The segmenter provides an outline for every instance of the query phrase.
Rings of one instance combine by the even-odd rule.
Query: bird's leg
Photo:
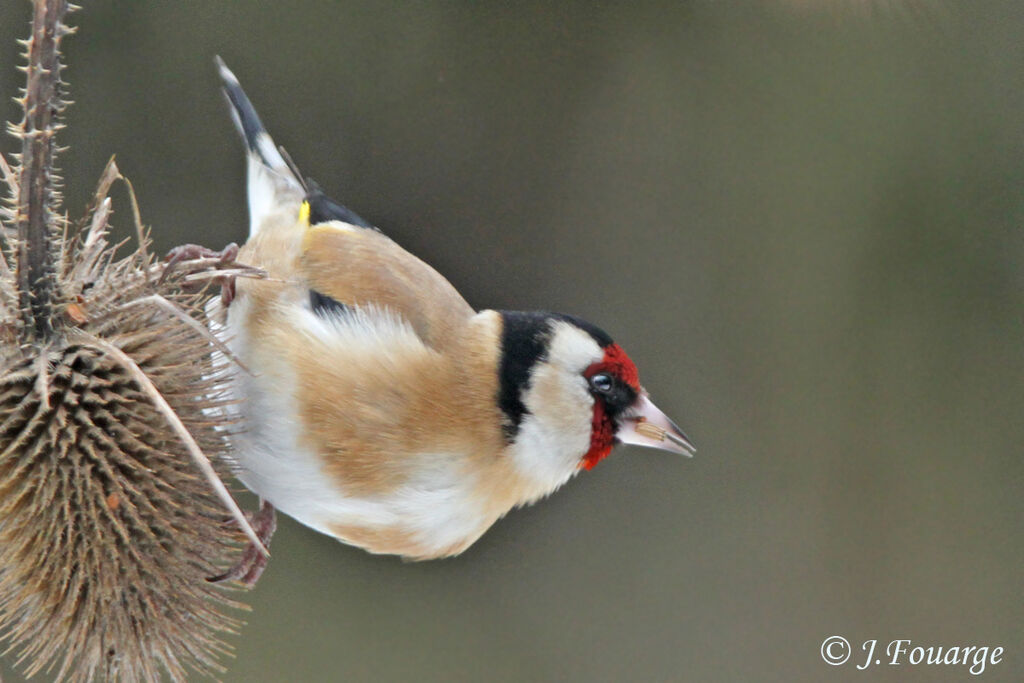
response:
[[[230,581],[237,581],[249,587],[256,584],[266,567],[269,559],[258,547],[250,542],[245,549],[238,563],[224,573],[216,576],[207,578],[207,582],[218,583]],[[276,519],[275,508],[267,501],[261,498],[259,510],[255,513],[247,513],[251,525],[265,548],[269,547],[270,540],[276,528]]]
[[[202,270],[211,267],[218,270],[237,267],[235,260],[240,249],[236,243],[230,243],[220,251],[213,250],[196,244],[187,244],[176,247],[169,251],[165,258],[165,267],[160,281],[164,280],[173,269],[189,262],[197,262],[194,270]],[[221,285],[221,299],[224,306],[228,306],[234,298],[235,292],[235,275],[226,275],[215,278]]]

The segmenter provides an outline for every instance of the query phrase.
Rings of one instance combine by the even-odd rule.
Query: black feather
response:
[[[501,311],[503,322],[501,360],[499,371],[499,385],[498,404],[506,418],[503,428],[504,436],[509,443],[513,440],[525,415],[528,411],[522,400],[523,394],[528,387],[532,367],[544,356],[546,349],[546,337],[550,328],[548,315],[539,313]]]
[[[246,94],[220,57],[216,57],[215,61],[219,69],[223,86],[223,91],[231,106],[237,123],[249,149],[261,156],[257,139],[261,133],[265,133],[265,129],[254,107]],[[270,165],[269,160],[263,158],[264,162]]]
[[[337,315],[346,313],[351,310],[347,305],[333,298],[311,289],[309,293],[310,297],[310,305],[313,312],[320,317],[325,317],[329,315]]]
[[[607,415],[613,418],[618,416],[635,403],[638,397],[638,393],[624,381],[620,378],[616,377],[612,377],[612,388],[607,392],[592,391],[593,395],[604,402]]]
[[[313,225],[333,220],[337,220],[361,227],[373,229],[374,226],[351,210],[335,201],[326,195],[314,180],[307,178],[305,183],[308,189],[306,200],[310,206],[310,224]]]

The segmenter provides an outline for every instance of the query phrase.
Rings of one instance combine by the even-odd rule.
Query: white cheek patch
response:
[[[529,387],[524,393],[523,402],[527,410],[511,449],[517,470],[534,485],[528,500],[534,500],[549,494],[561,486],[578,471],[581,460],[590,448],[594,400],[582,375],[585,368],[603,359],[603,351],[589,334],[570,324],[560,322],[555,324],[549,344],[547,360],[534,366]]]

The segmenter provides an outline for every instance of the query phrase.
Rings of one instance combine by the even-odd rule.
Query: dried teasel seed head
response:
[[[221,482],[229,473],[228,367],[214,358],[216,342],[202,323],[204,296],[189,292],[198,273],[182,267],[170,270],[152,260],[130,183],[127,188],[137,233],[137,250],[121,258],[107,241],[111,185],[121,177],[113,161],[106,167],[87,217],[72,227],[60,205],[54,138],[65,103],[61,89],[59,38],[69,32],[62,22],[67,0],[34,0],[32,38],[25,43],[28,60],[23,121],[10,129],[22,144],[13,167],[0,157],[0,180],[8,189],[0,211],[0,637],[25,673],[60,681],[184,679],[189,670],[211,675],[223,671],[218,659],[231,650],[223,638],[241,625],[229,612],[241,606],[207,579],[238,563],[245,536],[257,536]]]
[[[155,295],[186,312],[197,316],[198,297],[183,293],[172,276],[154,293],[153,267],[140,252],[114,262],[106,248],[89,281],[61,280],[63,288],[80,289],[61,335],[46,348],[3,344],[0,356],[0,629],[28,676],[43,671],[59,680],[156,680],[164,669],[174,680],[184,679],[187,668],[208,674],[223,671],[217,659],[230,650],[220,636],[238,629],[240,622],[223,611],[238,606],[220,589],[205,580],[235,562],[243,536],[130,365],[141,370],[225,477],[228,429],[217,420],[226,401],[225,376],[211,365],[209,340],[166,307],[147,303]],[[81,249],[66,262],[83,263]]]

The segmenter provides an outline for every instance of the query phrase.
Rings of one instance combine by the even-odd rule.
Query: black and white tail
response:
[[[250,218],[250,236],[256,234],[270,215],[282,210],[297,211],[306,193],[302,179],[296,174],[275,145],[273,140],[264,128],[258,115],[236,77],[220,58],[216,56],[215,60],[223,85],[223,90],[231,108],[232,117],[248,148],[248,174],[247,189]]]

